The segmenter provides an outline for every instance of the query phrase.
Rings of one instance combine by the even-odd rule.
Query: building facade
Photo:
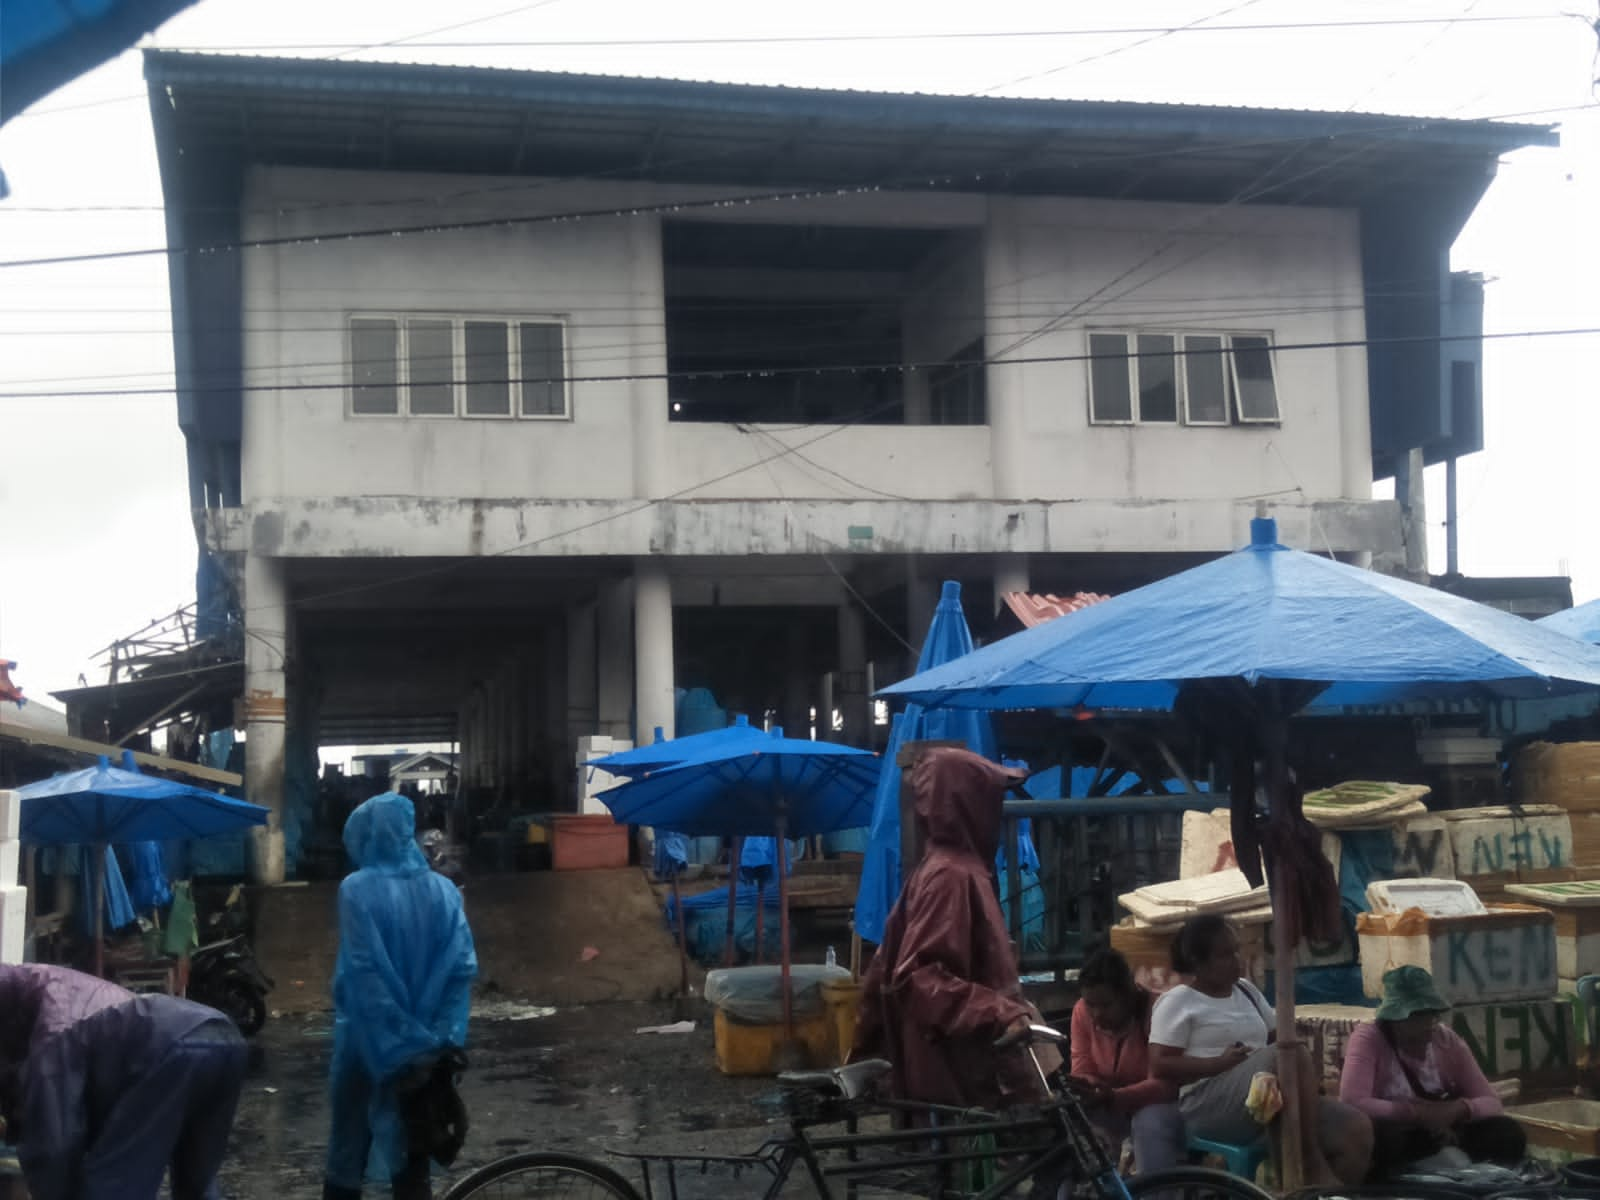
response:
[[[435,738],[459,741],[461,784],[475,808],[570,809],[575,739],[673,728],[682,689],[820,736],[871,737],[869,689],[906,669],[943,578],[963,580],[973,618],[987,619],[1004,591],[1119,591],[1245,542],[1248,519],[1265,503],[1292,544],[1363,562],[1401,554],[1398,507],[1372,498],[1373,475],[1405,450],[1474,435],[1451,402],[1477,344],[1455,341],[1447,248],[1507,149],[1550,136],[1529,127],[1173,107],[900,97],[422,67],[239,60],[155,52],[147,57],[168,203],[180,396],[202,559],[201,608],[245,627],[248,793],[283,814],[294,808],[295,759],[319,743]],[[283,853],[266,837],[256,873],[279,877]]]

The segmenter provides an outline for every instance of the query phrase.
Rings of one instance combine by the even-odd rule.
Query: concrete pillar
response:
[[[250,878],[256,884],[276,884],[284,882],[285,866],[282,820],[285,800],[284,789],[287,697],[286,675],[290,614],[285,565],[281,560],[247,553],[245,564],[245,716],[246,742],[245,799],[269,809],[269,824],[251,832]]]
[[[865,743],[869,728],[864,617],[853,601],[846,599],[837,606],[840,671],[840,685],[836,700],[843,718],[842,741],[859,747]]]
[[[811,720],[810,664],[806,661],[807,639],[805,627],[797,622],[789,625],[785,634],[784,692],[780,711],[783,725],[789,736],[804,738],[809,736]],[[828,740],[828,730],[819,727],[818,735],[821,740]]]
[[[906,559],[907,617],[908,640],[915,649],[908,653],[907,674],[915,671],[922,643],[927,633],[937,604],[938,588],[937,582],[923,577],[919,568],[917,557],[908,555]]]
[[[538,677],[528,681],[531,686],[543,686],[536,739],[533,743],[544,782],[561,807],[576,807],[572,769],[575,746],[567,733],[565,715],[568,708],[568,683],[566,669],[565,631],[561,625],[551,622],[545,629]]]
[[[665,560],[657,557],[641,557],[636,560],[634,579],[634,615],[635,693],[637,740],[647,742],[658,725],[670,739],[675,733],[674,655],[671,582]]]
[[[634,682],[632,673],[633,651],[633,586],[630,578],[602,583],[597,614],[597,698],[598,719],[596,733],[625,739],[631,736]],[[643,725],[646,742],[650,736],[650,726]]]
[[[1396,475],[1395,483],[1396,497],[1400,504],[1402,513],[1402,526],[1405,542],[1405,567],[1408,577],[1417,582],[1426,582],[1429,573],[1428,558],[1424,452],[1420,448],[1410,450]]]
[[[590,602],[570,606],[566,616],[566,733],[569,741],[596,732],[599,719],[598,702],[598,665],[596,647],[597,603]]]
[[[1025,454],[1026,447],[1025,384],[1030,368],[989,364],[985,369],[993,496],[994,500],[1026,499]],[[1008,198],[993,197],[989,202],[989,217],[984,230],[984,279],[986,302],[990,313],[1016,312],[1023,301],[1021,280],[1031,279],[1037,271],[1021,261],[1017,247],[1015,203]],[[1018,340],[1015,330],[1002,320],[993,328],[986,328],[985,354],[1002,359],[1011,355],[1008,348]],[[1016,349],[1018,355],[1038,354],[1040,342]]]
[[[1029,564],[1027,554],[1005,553],[992,556],[993,572],[993,591],[991,616],[999,613],[1003,604],[1003,597],[1010,592],[1026,592],[1030,590]]]

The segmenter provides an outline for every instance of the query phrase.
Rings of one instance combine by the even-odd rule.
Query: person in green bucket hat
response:
[[[1464,1040],[1440,1020],[1450,1007],[1438,991],[1429,972],[1419,966],[1402,966],[1385,973],[1382,982],[1383,994],[1373,1022],[1358,1027],[1348,1042],[1340,1084],[1340,1099],[1367,1114],[1373,1122],[1375,1144],[1371,1177],[1380,1178],[1411,1170],[1466,1166],[1473,1162],[1517,1163],[1526,1155],[1526,1137],[1520,1125],[1507,1114]]]

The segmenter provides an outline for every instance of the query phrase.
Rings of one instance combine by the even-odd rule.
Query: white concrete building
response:
[[[1506,149],[1552,136],[1534,127],[1262,111],[836,93],[443,68],[151,54],[147,58],[169,213],[180,398],[202,549],[202,608],[244,621],[250,798],[284,809],[284,756],[321,742],[457,737],[471,804],[570,809],[571,743],[582,734],[673,730],[675,688],[708,687],[721,705],[804,727],[812,709],[841,708],[848,739],[868,734],[868,683],[903,671],[943,578],[961,579],[979,625],[1002,590],[1120,590],[1244,543],[1257,500],[1265,500],[1292,544],[1354,558],[1400,552],[1398,507],[1372,500],[1372,482],[1412,446],[1438,457],[1474,447],[1477,343],[1438,340],[1458,325],[1446,251]]]

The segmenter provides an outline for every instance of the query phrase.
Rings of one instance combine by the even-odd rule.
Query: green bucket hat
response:
[[[1383,998],[1375,1014],[1378,1020],[1403,1020],[1418,1013],[1446,1011],[1451,1007],[1439,994],[1429,972],[1415,965],[1393,968],[1382,977]]]

